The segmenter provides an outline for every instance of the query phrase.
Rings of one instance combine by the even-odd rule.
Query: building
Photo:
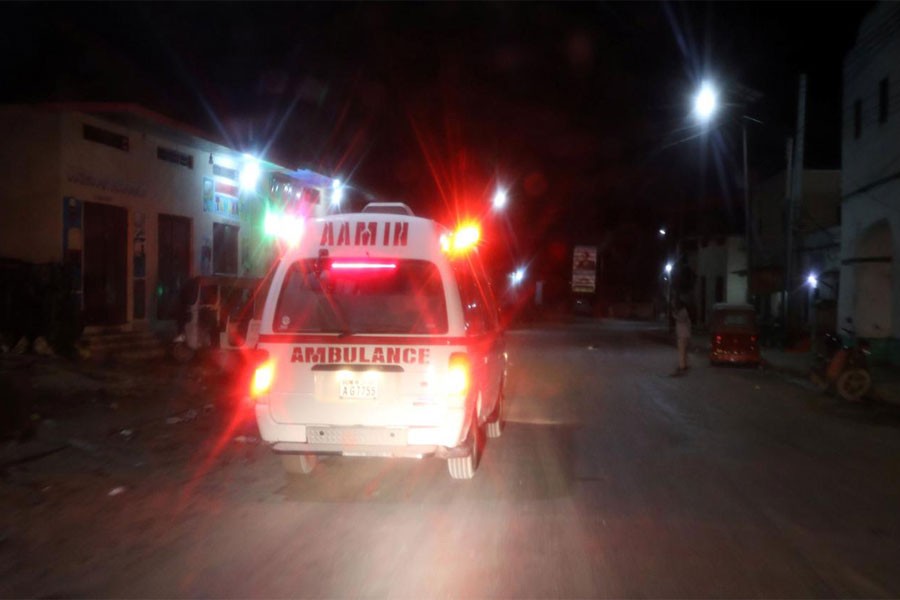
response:
[[[4,132],[0,153],[0,258],[35,264],[62,263],[71,269],[75,294],[86,326],[157,330],[172,325],[180,288],[189,277],[202,274],[257,276],[264,274],[277,253],[277,243],[265,232],[266,216],[284,210],[304,217],[324,215],[330,202],[340,191],[331,178],[310,171],[294,170],[248,156],[213,140],[190,127],[132,104],[0,106],[0,125]]]
[[[870,340],[874,357],[900,365],[900,266],[896,257],[900,256],[900,3],[883,2],[876,5],[861,22],[854,47],[848,52],[843,64],[842,187],[841,282],[837,316],[841,325],[850,317],[858,334]]]
[[[803,175],[801,199],[794,206],[794,222],[792,278],[790,289],[793,293],[791,324],[795,330],[808,328],[812,317],[810,301],[815,298],[817,330],[835,330],[835,306],[839,285],[841,213],[841,171],[831,169],[805,169]],[[790,187],[786,171],[781,171],[761,181],[751,192],[751,212],[755,229],[752,257],[751,293],[763,323],[781,318],[785,284],[785,266],[787,247],[787,221]],[[818,286],[814,289],[808,284],[812,274]]]

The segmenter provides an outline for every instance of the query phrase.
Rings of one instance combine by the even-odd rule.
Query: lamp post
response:
[[[745,299],[748,304],[751,300],[751,278],[752,256],[751,221],[749,189],[748,160],[747,121],[761,123],[761,121],[743,114],[741,118],[742,133],[743,200],[744,204],[745,227],[746,285]],[[706,125],[711,121],[718,109],[718,97],[715,89],[709,82],[704,82],[694,99],[694,114],[701,124]]]

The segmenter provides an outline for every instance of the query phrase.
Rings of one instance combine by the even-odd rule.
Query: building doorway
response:
[[[121,207],[96,203],[84,202],[84,234],[83,283],[84,315],[85,325],[119,325],[126,323],[127,302],[127,210]]]
[[[160,214],[158,219],[158,278],[157,295],[157,318],[163,320],[176,318],[180,291],[190,276],[190,242],[191,222],[189,218],[177,216]]]

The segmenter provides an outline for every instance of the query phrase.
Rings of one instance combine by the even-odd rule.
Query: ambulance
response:
[[[454,232],[431,220],[415,216],[407,206],[399,203],[372,203],[360,212],[308,220],[294,247],[285,252],[277,265],[264,307],[257,348],[259,356],[249,387],[261,436],[281,458],[288,474],[312,473],[320,455],[437,458],[446,459],[452,479],[471,479],[476,471],[486,437],[499,438],[503,429],[507,356],[494,296],[478,253],[478,225],[464,224]]]

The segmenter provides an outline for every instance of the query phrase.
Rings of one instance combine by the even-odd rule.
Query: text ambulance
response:
[[[308,473],[316,466],[316,455],[424,457],[431,454],[447,459],[451,477],[465,479],[473,478],[485,438],[501,435],[506,355],[495,302],[477,252],[478,230],[470,226],[453,233],[431,220],[416,217],[402,204],[383,203],[366,207],[362,213],[337,215],[308,221],[299,244],[283,256],[275,272],[263,312],[258,348],[263,358],[253,375],[251,391],[261,435],[281,457],[289,473]]]

